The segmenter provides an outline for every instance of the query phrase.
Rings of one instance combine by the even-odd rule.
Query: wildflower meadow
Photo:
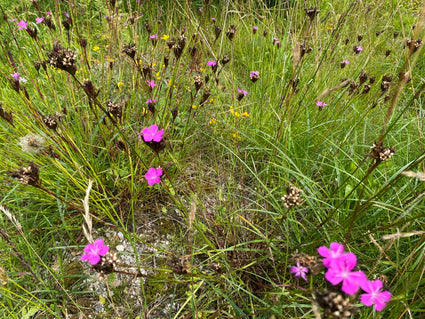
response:
[[[129,318],[133,319],[178,318],[425,318],[425,107],[425,53],[423,41],[425,30],[425,3],[413,0],[308,0],[304,1],[250,0],[128,0],[1,0],[0,5],[0,146],[0,318]]]

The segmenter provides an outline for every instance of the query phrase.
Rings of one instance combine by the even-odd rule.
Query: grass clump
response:
[[[424,217],[422,125],[423,9],[416,3],[376,1],[368,4],[349,1],[313,3],[260,1],[233,2],[117,1],[77,3],[34,1],[30,4],[3,5],[1,74],[0,140],[3,150],[0,156],[1,210],[0,317],[73,318],[79,317],[166,318],[400,318],[421,316],[424,286]]]

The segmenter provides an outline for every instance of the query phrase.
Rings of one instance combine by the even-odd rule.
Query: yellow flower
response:
[[[196,109],[198,107],[196,105],[192,105],[192,109]]]
[[[241,116],[246,118],[250,116],[251,115],[247,112],[245,112],[241,114]]]
[[[117,87],[120,88],[123,84],[124,86],[124,83],[120,81],[120,82],[117,83]]]
[[[169,36],[165,34],[161,37],[161,39],[166,40],[170,39],[169,38]]]
[[[94,46],[93,49],[93,51],[97,51],[101,48],[98,46]]]
[[[234,112],[234,116],[236,117],[240,117],[240,113],[238,112]]]
[[[232,134],[232,137],[237,140],[241,139],[240,138],[239,132],[236,132]]]
[[[114,59],[110,58],[106,59],[110,62],[114,62]]]
[[[216,123],[216,119],[214,118],[209,121],[209,125],[217,124]]]

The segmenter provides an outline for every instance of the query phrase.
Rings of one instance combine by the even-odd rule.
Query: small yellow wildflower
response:
[[[93,51],[96,51],[94,52],[99,51],[100,47],[98,46],[95,46],[93,47]]]
[[[163,40],[168,40],[169,39],[169,35],[164,34],[161,38]]]
[[[120,82],[117,83],[117,87],[120,88],[123,84],[124,86],[124,83],[120,81]]]
[[[234,112],[234,116],[236,117],[240,117],[240,113],[238,112]]]
[[[239,132],[236,132],[232,134],[232,137],[237,140],[241,139],[240,138]]]
[[[155,67],[156,65],[156,63],[154,63],[153,62],[152,67]]]
[[[240,115],[243,117],[248,118],[250,115],[248,112],[245,112]]]
[[[110,58],[106,59],[110,62],[114,62],[114,59]]]
[[[201,72],[204,73],[205,73],[205,69],[204,68],[200,68]]]
[[[192,109],[196,109],[198,107],[196,105],[192,105]]]
[[[217,119],[213,118],[209,121],[209,125],[211,125],[216,124],[216,120]]]

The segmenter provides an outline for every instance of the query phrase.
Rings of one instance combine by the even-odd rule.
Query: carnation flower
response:
[[[297,262],[297,266],[294,266],[290,267],[290,272],[294,274],[294,278],[295,277],[299,278],[300,277],[307,281],[306,273],[308,273],[308,268],[301,266],[299,262]]]
[[[161,182],[160,176],[161,177],[163,173],[163,170],[160,168],[149,168],[148,172],[145,175],[145,179],[147,180],[148,184],[149,185],[153,185]]]
[[[163,137],[164,129],[158,130],[158,126],[154,124],[147,128],[144,128],[139,135],[139,140],[143,135],[143,140],[146,142],[161,142],[161,141]]]
[[[376,310],[379,311],[383,310],[385,308],[386,304],[391,298],[391,293],[388,291],[381,291],[383,285],[381,281],[377,280],[373,281],[365,280],[361,285],[361,289],[367,293],[360,296],[360,300],[365,306],[370,306],[374,305]]]
[[[105,245],[103,240],[102,239],[98,239],[93,243],[91,243],[87,245],[84,249],[85,254],[82,255],[81,258],[82,261],[87,260],[93,265],[95,265],[100,262],[101,257],[107,254],[109,250],[109,246]]]

